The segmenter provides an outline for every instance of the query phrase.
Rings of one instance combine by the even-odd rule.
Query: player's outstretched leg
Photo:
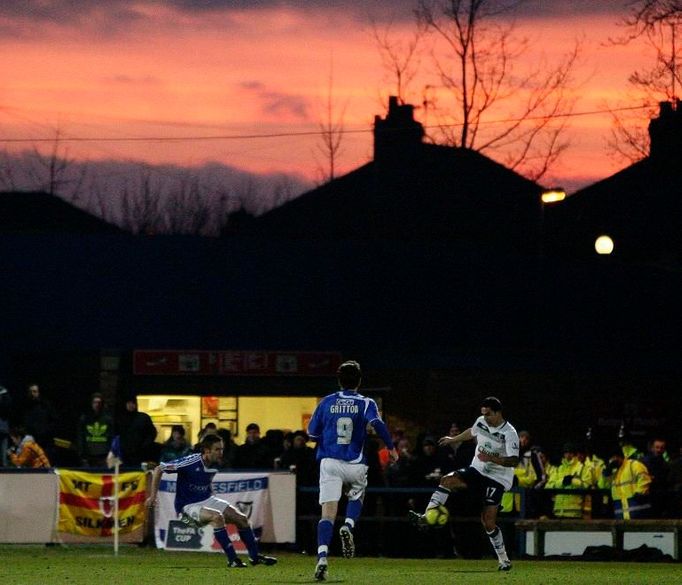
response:
[[[452,491],[440,484],[433,493],[426,508],[426,511],[439,506],[445,505]],[[408,513],[408,519],[412,525],[421,530],[425,530],[429,527],[424,514],[420,514],[416,511],[410,510]]]

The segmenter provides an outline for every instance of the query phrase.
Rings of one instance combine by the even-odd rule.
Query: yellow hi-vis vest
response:
[[[611,490],[614,507],[614,513],[617,518],[630,519],[645,516],[652,507],[648,498],[651,481],[651,477],[645,465],[638,461],[626,458],[617,471],[611,482]]]
[[[536,484],[538,479],[530,457],[523,456],[514,470],[514,474],[519,488],[531,488]],[[520,511],[521,505],[521,494],[508,491],[503,494],[501,502],[501,510],[503,513],[516,512]]]
[[[546,488],[563,489],[582,489],[590,487],[590,472],[589,468],[579,461],[577,456],[570,460],[564,458],[559,466],[552,468],[545,486]],[[581,518],[583,515],[583,495],[561,494],[555,494],[554,499],[553,515],[558,518]],[[573,477],[569,485],[563,485],[564,477],[569,475]]]

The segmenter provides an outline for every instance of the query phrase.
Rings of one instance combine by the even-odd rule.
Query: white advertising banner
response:
[[[295,477],[290,474],[278,478],[281,474],[265,472],[222,472],[215,475],[213,483],[213,491],[215,496],[226,500],[245,514],[249,519],[256,535],[264,542],[295,542]],[[174,500],[177,474],[169,473],[162,476],[158,494],[155,516],[155,540],[158,548],[191,551],[222,552],[220,545],[214,539],[212,525],[199,528],[185,524],[179,519],[174,507]],[[288,505],[279,510],[273,510],[271,492],[273,484],[278,486],[277,491],[287,494]],[[229,525],[228,532],[237,552],[245,552],[234,526]],[[281,501],[282,493],[278,493],[276,500]]]
[[[56,540],[57,504],[59,492],[59,479],[54,473],[0,473],[0,543],[48,543]]]

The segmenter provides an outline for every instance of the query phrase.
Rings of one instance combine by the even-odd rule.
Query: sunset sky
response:
[[[255,173],[277,172],[296,173],[315,181],[323,159],[318,150],[320,137],[296,134],[317,131],[331,75],[334,103],[343,116],[345,130],[339,167],[343,173],[369,160],[372,146],[371,130],[374,114],[385,115],[385,103],[393,84],[383,66],[369,25],[373,18],[381,28],[391,21],[392,39],[408,38],[414,29],[413,0],[138,0],[1,0],[0,5],[0,149],[15,151],[41,145],[46,149],[59,128],[70,156],[90,160],[134,160],[192,166],[214,161]],[[578,76],[581,80],[575,112],[590,112],[629,104],[627,78],[635,68],[652,64],[651,55],[637,46],[611,46],[605,41],[623,31],[616,24],[626,15],[625,0],[574,1],[528,0],[518,16],[518,32],[531,38],[533,50],[526,59],[555,59],[581,38],[582,56]],[[571,146],[545,184],[564,184],[570,189],[609,175],[628,163],[609,158],[606,143],[612,123],[609,114],[574,116],[570,126]],[[429,79],[426,71],[411,85],[412,102],[419,103]],[[86,142],[68,141],[73,138],[98,139]]]

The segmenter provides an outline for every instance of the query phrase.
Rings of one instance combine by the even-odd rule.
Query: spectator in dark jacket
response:
[[[125,410],[121,415],[118,426],[121,444],[122,460],[125,466],[138,466],[144,461],[154,460],[154,443],[157,435],[157,431],[149,415],[138,411],[137,397],[131,396],[126,401]]]
[[[646,467],[651,477],[650,494],[652,506],[652,517],[657,518],[664,518],[667,514],[670,467],[666,450],[667,446],[666,440],[661,437],[656,437],[649,442],[648,449],[648,453],[640,460]]]
[[[246,428],[246,435],[244,443],[237,447],[236,468],[260,468],[262,469],[270,467],[270,454],[268,449],[261,439],[259,425],[255,423],[249,423]]]
[[[23,413],[23,425],[27,434],[33,436],[35,440],[45,451],[49,458],[54,456],[54,434],[58,417],[51,403],[42,396],[39,385],[34,383],[29,385],[27,389],[27,398]]]
[[[192,453],[193,451],[191,446],[187,441],[185,437],[186,432],[184,427],[181,425],[173,425],[171,429],[171,435],[169,439],[163,443],[160,454],[160,462],[168,462],[183,457]]]
[[[288,470],[296,474],[298,486],[314,486],[318,484],[317,467],[314,449],[306,445],[309,439],[307,433],[302,430],[294,432],[291,438],[291,447],[283,451],[279,458],[279,467],[284,470]]]
[[[217,430],[217,434],[223,439],[223,453],[221,467],[223,469],[230,469],[236,467],[235,463],[237,459],[237,452],[238,448],[232,437],[230,429],[220,428]]]

